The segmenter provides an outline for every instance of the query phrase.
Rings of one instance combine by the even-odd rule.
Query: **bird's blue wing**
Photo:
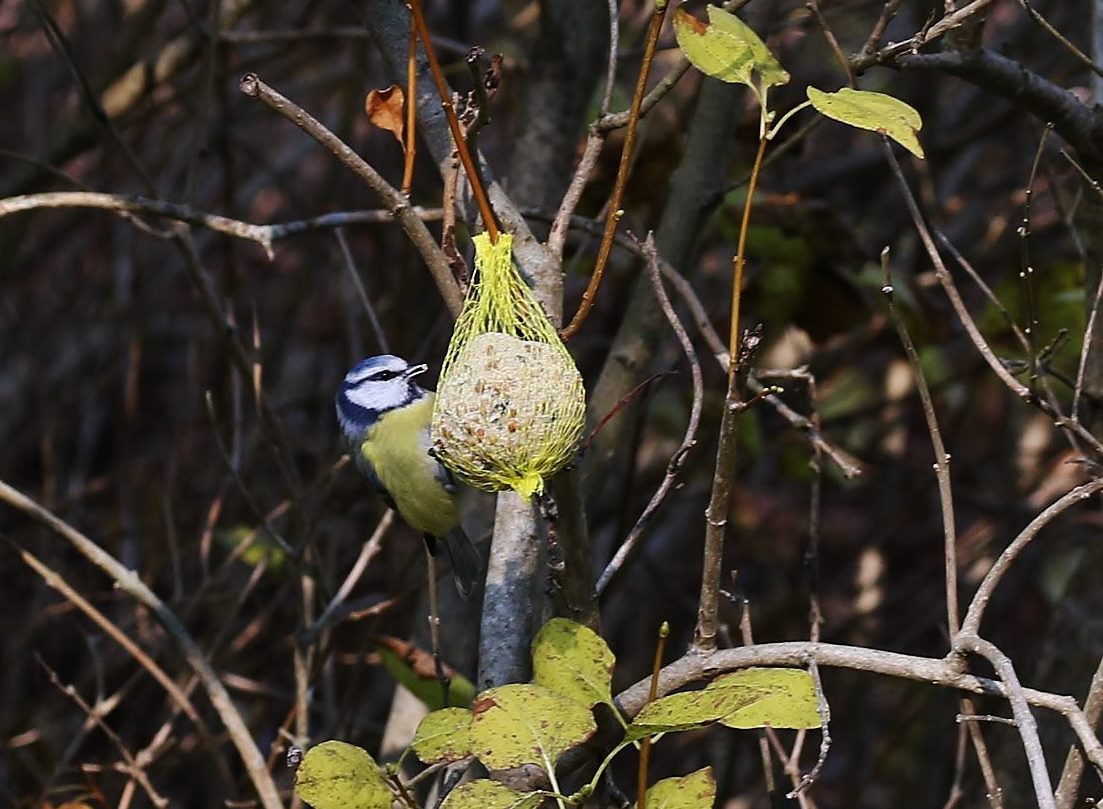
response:
[[[353,453],[357,466],[367,479],[372,487],[391,509],[398,510],[393,497],[383,484],[370,461],[365,457],[363,442],[353,444]]]

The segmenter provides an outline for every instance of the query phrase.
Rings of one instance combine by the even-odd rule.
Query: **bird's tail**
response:
[[[483,561],[480,554],[462,528],[457,527],[441,540],[444,546],[453,570],[455,583],[461,597],[468,598],[479,582],[482,574]],[[425,538],[431,553],[435,555],[439,546],[435,538],[426,534]]]

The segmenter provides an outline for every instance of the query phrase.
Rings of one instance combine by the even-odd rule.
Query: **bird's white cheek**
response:
[[[395,391],[388,388],[378,389],[377,385],[375,390],[368,386],[361,386],[347,391],[347,397],[352,403],[364,408],[381,412],[397,406],[402,403],[401,391]]]

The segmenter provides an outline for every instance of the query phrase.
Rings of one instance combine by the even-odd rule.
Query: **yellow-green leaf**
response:
[[[875,92],[843,88],[833,93],[828,93],[809,86],[807,90],[808,99],[817,110],[828,117],[855,127],[883,133],[896,141],[918,157],[925,157],[917,134],[922,126],[921,116],[915,109],[906,103],[889,95]]]
[[[708,6],[709,23],[705,24],[679,8],[674,15],[674,30],[680,48],[693,65],[708,75],[730,83],[741,83],[751,87],[754,74],[758,74],[757,88],[764,90],[772,86],[786,84],[790,76],[781,66],[755,32],[736,16],[716,6]]]
[[[611,680],[615,657],[603,639],[588,627],[563,618],[556,618],[544,624],[533,642],[533,682],[574,700],[589,708],[599,702],[612,703]]]
[[[473,714],[467,708],[445,708],[428,714],[421,720],[411,743],[411,747],[420,760],[426,763],[432,763],[442,761],[454,761],[470,756],[470,728]]]
[[[808,672],[800,669],[774,668],[750,668],[719,677],[706,687],[706,693],[723,695],[722,703],[726,708],[720,718],[721,724],[734,728],[754,728],[766,726],[777,728],[819,728],[821,723],[813,679]]]
[[[407,688],[432,711],[451,706],[470,706],[476,692],[474,683],[446,665],[444,670],[449,679],[448,700],[449,706],[444,705],[443,690],[437,678],[432,654],[397,638],[382,636],[376,639],[377,650],[384,666],[395,680]]]
[[[278,572],[283,569],[287,561],[286,555],[274,537],[265,528],[252,528],[242,524],[229,529],[215,532],[215,537],[223,545],[239,555],[241,561],[251,567],[257,567],[263,564],[272,572]]]
[[[477,697],[473,706],[473,718],[470,735],[472,751],[488,769],[504,769],[530,764],[552,767],[562,752],[588,739],[597,728],[589,709],[573,700],[537,684],[511,684],[488,690]]]
[[[543,793],[521,793],[497,782],[486,779],[477,779],[461,785],[449,793],[441,805],[441,809],[536,809],[544,799]]]
[[[710,767],[706,767],[685,776],[663,779],[657,782],[648,789],[646,805],[650,809],[711,809],[714,805],[716,793],[716,784]]]
[[[316,809],[346,809],[351,806],[360,809],[391,809],[392,796],[382,772],[368,753],[357,746],[331,739],[312,748],[306,754],[296,772],[294,790],[299,797]]]
[[[706,689],[669,695],[646,705],[635,718],[627,730],[626,737],[635,740],[661,733],[686,730],[704,726],[717,722],[721,717],[732,710],[730,699],[734,696],[717,692],[711,692]],[[754,697],[748,693],[743,696],[749,701]]]

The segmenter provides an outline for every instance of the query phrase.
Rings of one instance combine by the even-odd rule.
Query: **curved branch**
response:
[[[811,661],[821,666],[862,671],[980,694],[1009,698],[1008,686],[998,681],[961,672],[959,659],[953,655],[944,659],[927,658],[867,648],[816,642],[797,641],[763,644],[720,650],[705,654],[690,653],[668,665],[660,672],[658,694],[665,695],[683,686],[728,672],[753,666],[807,666]],[[1076,700],[1071,697],[1023,688],[1022,694],[1027,704],[1057,712],[1065,717],[1084,749],[1087,757],[1098,770],[1103,772],[1103,746],[1095,736]],[[615,701],[629,717],[635,716],[647,702],[651,679],[650,675],[619,694]]]
[[[971,602],[963,623],[962,630],[968,633],[977,633],[983,614],[996,587],[1013,562],[1044,527],[1075,504],[1082,502],[1103,489],[1103,478],[1090,481],[1073,489],[1051,504],[1034,518],[1004,550],[985,576]]]
[[[1018,62],[984,48],[965,52],[951,51],[933,54],[899,56],[894,62],[902,69],[937,71],[957,76],[994,93],[1026,109],[1044,122],[1053,124],[1054,128],[1086,161],[1103,161],[1103,118],[1067,90],[1034,73]]]

